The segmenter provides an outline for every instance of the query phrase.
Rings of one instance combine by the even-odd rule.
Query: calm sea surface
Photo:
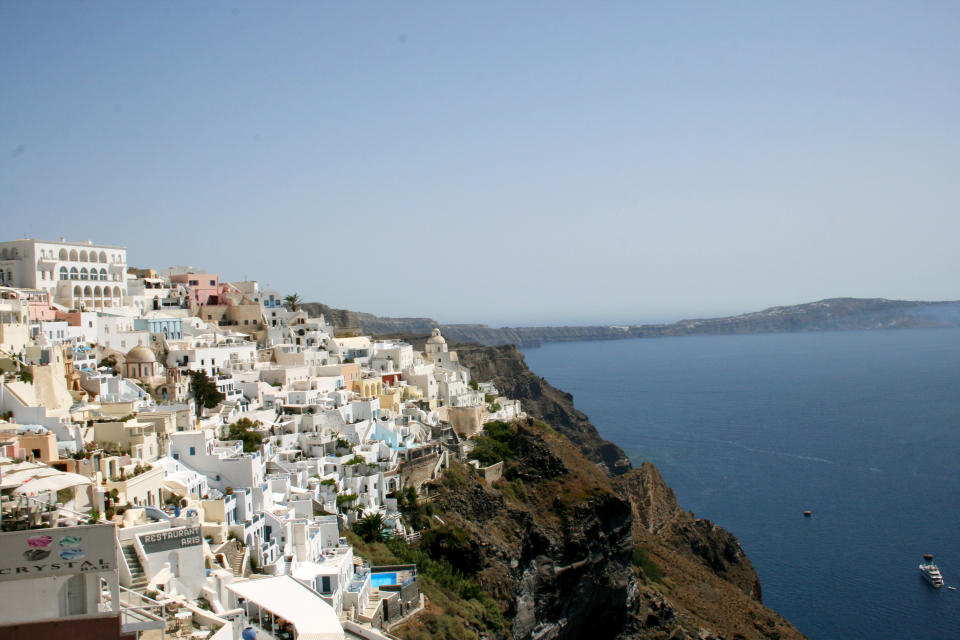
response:
[[[576,406],[588,415],[604,437],[623,447],[634,463],[654,461],[686,510],[721,524],[737,536],[760,574],[765,602],[814,640],[960,638],[960,591],[934,590],[922,581],[917,567],[924,553],[933,553],[948,585],[960,585],[960,329],[941,329],[672,338],[554,344],[524,351],[529,367],[554,385],[573,394]]]

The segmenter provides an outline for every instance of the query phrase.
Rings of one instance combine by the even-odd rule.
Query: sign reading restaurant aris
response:
[[[111,524],[98,524],[0,533],[0,581],[80,574],[88,572],[108,572],[117,570],[117,554],[115,526]]]
[[[142,534],[138,535],[145,553],[150,554],[163,551],[169,551],[202,544],[200,526],[189,526]]]

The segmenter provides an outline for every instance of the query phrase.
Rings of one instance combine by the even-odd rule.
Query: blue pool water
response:
[[[372,587],[378,588],[384,585],[393,585],[397,584],[397,573],[393,572],[391,573],[371,573],[371,579]]]
[[[589,416],[602,435],[621,446],[635,464],[648,459],[656,464],[684,507],[734,532],[758,570],[765,601],[814,640],[844,640],[852,638],[929,640],[960,636],[960,591],[934,590],[922,581],[917,567],[924,552],[933,553],[948,585],[960,585],[960,329],[913,330],[695,337],[553,344],[524,352],[531,369],[574,396],[575,405]]]

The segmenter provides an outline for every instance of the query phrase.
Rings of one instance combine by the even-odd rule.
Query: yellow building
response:
[[[404,395],[402,387],[394,387],[385,390],[379,395],[380,407],[382,409],[389,409],[397,413],[401,411],[403,403],[403,397]]]
[[[379,398],[383,393],[383,385],[382,380],[378,377],[373,378],[363,378],[353,381],[351,389],[359,394],[362,398],[366,399]]]

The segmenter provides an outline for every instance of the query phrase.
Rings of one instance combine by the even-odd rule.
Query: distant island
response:
[[[429,318],[389,318],[334,308],[318,303],[306,303],[302,305],[312,315],[322,314],[337,327],[355,327],[358,332],[379,335],[412,334],[427,334],[438,326],[447,338],[456,342],[471,342],[491,346],[514,344],[522,348],[536,347],[544,343],[619,339],[706,335],[915,328],[960,327],[960,301],[912,301],[877,298],[834,298],[796,305],[773,307],[761,311],[719,318],[681,320],[675,323],[615,326],[492,327],[482,324],[441,324]]]

